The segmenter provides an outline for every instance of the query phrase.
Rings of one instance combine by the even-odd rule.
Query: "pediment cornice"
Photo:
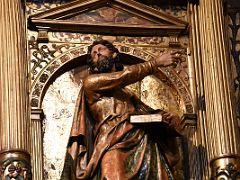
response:
[[[72,32],[88,33],[105,34],[117,35],[152,36],[164,36],[173,35],[175,36],[180,34],[186,32],[186,28],[188,23],[184,21],[170,15],[164,12],[159,11],[146,5],[139,3],[133,0],[77,0],[48,10],[46,11],[29,16],[29,29],[46,29],[49,31]],[[108,7],[123,11],[136,17],[141,18],[147,21],[153,24],[128,24],[106,23],[85,23],[68,20],[72,18],[72,17],[98,9],[104,7]]]

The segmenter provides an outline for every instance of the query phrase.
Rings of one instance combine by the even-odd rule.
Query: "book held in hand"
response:
[[[163,119],[161,114],[149,114],[147,115],[134,115],[130,116],[130,123],[146,123],[159,122],[163,122]]]

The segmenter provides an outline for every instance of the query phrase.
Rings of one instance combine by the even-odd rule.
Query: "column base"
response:
[[[21,150],[8,150],[4,151],[1,151],[0,154],[0,179],[13,179],[31,180],[31,168],[30,155],[27,151]]]
[[[240,179],[240,157],[236,155],[229,155],[231,156],[226,156],[214,159],[210,162],[211,170],[211,180],[235,180]]]

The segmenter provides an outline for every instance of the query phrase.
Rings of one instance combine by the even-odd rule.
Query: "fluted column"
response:
[[[205,51],[201,47],[201,42],[203,39],[203,34],[201,34],[201,30],[200,26],[202,22],[199,13],[199,9],[200,9],[198,4],[190,3],[188,6],[189,21],[190,29],[190,46],[191,52],[190,50],[191,59],[193,63],[196,85],[196,89],[197,103],[196,101],[197,109],[197,127],[195,131],[191,134],[187,136],[190,142],[189,143],[189,173],[190,179],[209,179],[210,175],[209,159],[207,153],[209,150],[207,144],[209,137],[205,135],[207,134],[205,126],[206,122],[206,111],[204,95],[205,94],[204,89],[204,80],[202,58],[202,51]]]
[[[42,109],[32,109],[31,112],[31,134],[32,142],[31,146],[32,164],[32,171],[33,175],[32,176],[33,180],[43,180],[43,140],[42,125],[42,121],[44,116],[43,111]]]
[[[28,108],[28,90],[27,69],[26,46],[26,34],[24,8],[24,4],[22,4],[21,0],[0,0],[0,60],[0,134],[0,164],[1,170],[0,179],[6,179],[6,177],[13,178],[19,178],[30,179],[30,156],[29,152],[30,148],[29,136],[30,114]]]
[[[239,149],[240,142],[239,133],[236,119],[234,113],[232,94],[230,84],[230,63],[227,52],[228,48],[225,42],[224,20],[223,9],[223,0],[200,0],[199,5],[199,19],[201,19],[200,28],[200,34],[201,38],[200,42],[201,46],[201,51],[202,69],[204,89],[205,105],[206,119],[203,119],[203,123],[202,130],[205,134],[207,159],[210,160],[210,164],[212,173],[212,178],[215,179],[221,178],[226,179],[237,179],[235,176],[240,172],[239,163]]]

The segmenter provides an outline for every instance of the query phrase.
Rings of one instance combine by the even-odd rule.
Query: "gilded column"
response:
[[[236,179],[240,178],[239,174],[240,170],[239,156],[240,148],[239,149],[240,141],[239,134],[236,117],[235,118],[230,81],[230,62],[228,57],[226,40],[224,28],[223,0],[200,0],[199,5],[199,19],[201,19],[199,30],[200,38],[202,70],[204,98],[205,97],[204,117],[202,120],[201,132],[206,137],[203,137],[206,143],[203,148],[205,149],[207,156],[208,162],[210,162],[211,172],[211,177],[214,179]]]
[[[199,16],[199,5],[194,3],[189,3],[188,8],[189,21],[190,29],[190,55],[195,75],[196,89],[196,95],[197,103],[196,101],[197,111],[197,127],[191,134],[187,136],[189,141],[189,173],[190,179],[209,179],[210,175],[209,158],[208,160],[207,153],[209,150],[207,145],[208,139],[207,133],[205,128],[206,118],[206,111],[204,93],[205,95],[204,88],[204,80],[202,58],[202,51],[201,46],[202,36],[200,26],[202,24],[202,20]]]
[[[0,20],[1,24],[0,29],[0,103],[0,168],[0,179],[31,179],[30,156],[29,152],[30,148],[29,136],[30,122],[30,116],[28,108],[28,86],[27,69],[26,46],[26,32],[24,10],[24,6],[21,2],[21,0],[0,0]]]

